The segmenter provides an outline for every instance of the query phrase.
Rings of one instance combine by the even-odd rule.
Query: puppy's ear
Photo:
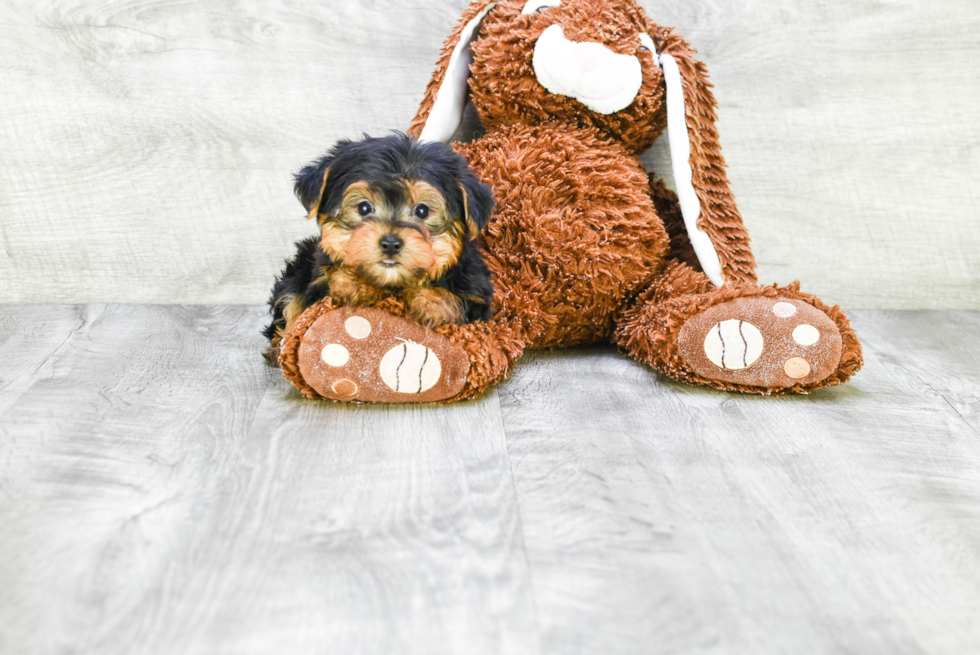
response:
[[[489,186],[480,182],[472,172],[468,170],[461,177],[459,185],[462,196],[465,223],[467,227],[468,236],[471,240],[476,238],[489,221],[494,208],[494,202],[492,190]]]
[[[314,219],[319,213],[320,207],[326,190],[330,172],[330,166],[333,160],[333,156],[326,156],[306,166],[295,175],[295,183],[294,190],[297,197],[308,212],[307,219]]]
[[[448,143],[462,121],[468,90],[469,67],[472,62],[469,46],[474,39],[482,22],[497,2],[489,0],[474,0],[464,12],[459,23],[446,41],[421,105],[409,129],[409,134],[421,141]]]

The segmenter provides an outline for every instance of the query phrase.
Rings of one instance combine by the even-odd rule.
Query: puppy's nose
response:
[[[392,256],[400,252],[403,247],[404,243],[400,237],[393,235],[386,235],[380,238],[379,244],[380,248],[385,255]]]

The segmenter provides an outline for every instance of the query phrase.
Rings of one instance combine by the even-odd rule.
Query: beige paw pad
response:
[[[439,358],[431,349],[413,342],[405,342],[390,349],[381,359],[379,370],[382,381],[391,389],[399,393],[414,394],[425,392],[434,387],[441,377],[442,370]]]
[[[788,359],[784,365],[784,370],[787,376],[794,379],[802,379],[811,373],[811,366],[805,359],[797,357]]]
[[[338,395],[344,397],[352,397],[358,392],[358,385],[352,381],[347,379],[337,379],[332,385],[332,390]]]
[[[352,316],[345,321],[345,330],[352,338],[360,340],[366,339],[371,334],[372,328],[371,324],[366,318],[359,316]]]
[[[813,326],[808,324],[802,324],[795,328],[792,335],[793,339],[799,344],[805,346],[809,346],[818,342],[820,338],[819,330]]]
[[[350,358],[350,353],[343,345],[336,344],[330,344],[324,347],[321,353],[321,358],[323,362],[332,367],[341,367],[347,364]]]
[[[772,313],[781,318],[787,318],[791,317],[797,313],[797,308],[793,304],[785,302],[778,302],[772,307]]]
[[[709,331],[704,340],[704,351],[709,360],[721,369],[738,370],[751,366],[761,356],[764,346],[764,339],[758,328],[752,324],[738,319],[730,319],[717,324]]]

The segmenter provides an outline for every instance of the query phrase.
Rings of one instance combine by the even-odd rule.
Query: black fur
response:
[[[400,180],[423,180],[436,188],[445,199],[448,213],[465,221],[465,206],[477,231],[482,230],[490,220],[494,205],[491,189],[477,178],[463,157],[442,143],[421,143],[401,133],[389,137],[369,138],[359,141],[341,141],[323,157],[303,168],[295,177],[295,193],[306,210],[329,214],[340,207],[345,189],[355,182],[364,181],[379,189],[395,203],[400,202],[404,189]],[[270,341],[286,323],[280,301],[284,296],[302,296],[304,309],[330,294],[326,282],[315,284],[324,268],[335,264],[319,247],[319,237],[312,236],[296,243],[297,251],[276,280],[269,303],[273,321],[262,332]],[[461,255],[457,263],[431,284],[446,289],[461,299],[463,304],[463,320],[467,323],[488,318],[493,290],[490,273],[475,241],[470,238],[468,229],[464,231]],[[325,170],[329,167],[330,173],[321,202],[317,204]]]
[[[443,143],[421,143],[400,133],[390,136],[379,138],[368,138],[355,142],[347,140],[341,141],[325,156],[303,168],[295,177],[295,193],[307,211],[311,211],[318,198],[325,170],[330,167],[329,181],[316,213],[329,213],[338,208],[342,201],[344,191],[354,182],[363,181],[383,190],[394,202],[400,201],[404,188],[397,182],[407,179],[426,181],[442,193],[445,199],[449,213],[460,218],[464,215],[464,199],[460,184],[467,191],[469,212],[479,231],[485,227],[490,218],[494,206],[491,188],[480,182],[464,158]]]

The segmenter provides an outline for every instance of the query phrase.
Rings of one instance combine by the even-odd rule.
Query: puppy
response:
[[[400,297],[415,320],[429,327],[453,323],[465,323],[488,318],[493,290],[489,272],[475,240],[489,219],[494,205],[491,189],[477,179],[464,158],[442,143],[421,143],[399,133],[388,137],[340,142],[325,156],[302,169],[295,177],[295,192],[311,219],[316,218],[321,235],[297,242],[297,252],[276,280],[269,303],[273,320],[263,333],[271,342],[265,358],[274,365],[278,359],[280,340],[307,307],[328,296],[347,306],[372,305],[389,296]]]

